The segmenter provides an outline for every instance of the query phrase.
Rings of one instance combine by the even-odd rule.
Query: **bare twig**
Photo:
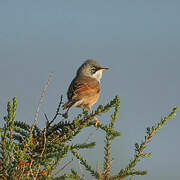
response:
[[[48,118],[45,112],[44,115],[46,119],[47,122],[49,122]]]
[[[33,131],[38,119],[40,108],[41,105],[43,101],[43,98],[48,87],[50,82],[53,75],[53,72],[51,72],[48,78],[48,79],[47,83],[46,83],[40,98],[39,105],[38,103],[37,109],[35,115],[35,117],[33,125],[30,132],[31,135]]]
[[[56,112],[53,118],[49,123],[49,125],[52,124],[57,117],[60,113],[59,113],[61,105],[62,105],[62,102],[63,96],[61,95],[59,104],[58,105]]]

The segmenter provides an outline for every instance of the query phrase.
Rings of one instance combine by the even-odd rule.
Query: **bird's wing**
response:
[[[78,101],[78,100],[83,98],[85,96],[90,95],[95,93],[99,93],[100,89],[100,85],[98,81],[94,78],[84,76],[84,77],[75,78],[70,85],[69,89],[68,90],[68,99],[74,101]]]

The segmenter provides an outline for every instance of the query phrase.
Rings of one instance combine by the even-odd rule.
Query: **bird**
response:
[[[102,73],[104,70],[108,70],[110,68],[101,67],[99,63],[95,60],[91,59],[88,59],[79,67],[76,73],[75,77],[70,84],[68,89],[67,94],[68,101],[63,105],[63,110],[67,109],[67,113],[72,106],[73,106],[82,108],[83,110],[87,108],[90,112],[91,114],[92,112],[92,106],[96,103],[99,98],[100,94],[100,81],[102,77]],[[96,121],[95,123],[96,127],[99,122],[99,121],[95,116]]]

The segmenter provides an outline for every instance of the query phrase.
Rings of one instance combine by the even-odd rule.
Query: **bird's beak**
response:
[[[98,70],[96,71],[101,71],[108,70],[110,68],[106,68],[100,67],[96,69]]]

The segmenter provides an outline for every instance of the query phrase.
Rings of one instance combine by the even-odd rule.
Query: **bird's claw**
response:
[[[96,129],[99,123],[99,121],[96,117],[95,124]]]

